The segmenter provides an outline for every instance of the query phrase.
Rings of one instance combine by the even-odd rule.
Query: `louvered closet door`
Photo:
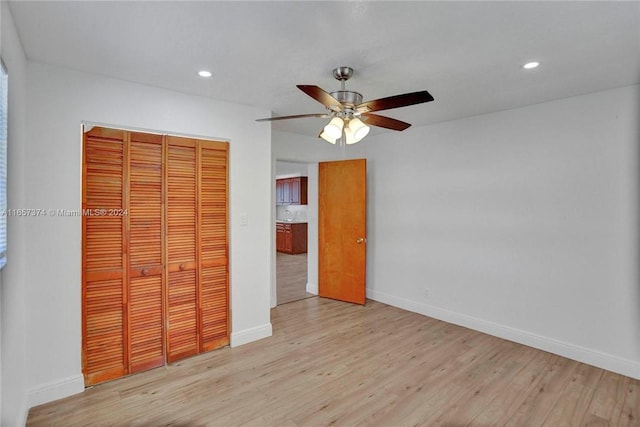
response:
[[[196,150],[197,140],[167,136],[166,182],[167,190],[167,267],[168,271],[167,294],[167,360],[170,362],[199,353],[198,339],[199,321],[197,314],[198,301],[197,274],[197,255],[196,244],[198,240],[197,231],[197,201]]]
[[[171,362],[229,344],[228,245],[228,143],[140,133],[95,127],[85,134],[83,149],[83,287],[83,368],[86,386]]]
[[[122,215],[105,215],[109,212],[117,212],[125,208],[124,204],[125,136],[123,131],[100,128],[95,128],[84,135],[83,184],[83,285],[83,369],[86,386],[125,375],[127,368],[126,334],[127,328],[127,318],[125,310],[127,292],[126,263],[123,235],[125,226]]]
[[[129,373],[137,372],[164,364],[163,268],[162,177],[163,136],[132,132],[130,136],[129,151],[129,179],[128,208],[129,262]]]
[[[201,351],[206,351],[229,344],[229,319],[228,312],[229,308],[228,287],[228,232],[227,201],[228,173],[228,143],[200,141],[200,190],[199,197],[200,279],[200,299]]]

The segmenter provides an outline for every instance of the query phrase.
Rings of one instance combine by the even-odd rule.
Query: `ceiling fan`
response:
[[[407,129],[411,124],[395,119],[372,113],[379,111],[408,106],[433,101],[434,99],[426,90],[404,94],[363,102],[362,94],[345,89],[345,82],[353,76],[353,69],[344,65],[333,70],[333,77],[341,82],[341,89],[330,93],[315,85],[296,85],[299,89],[322,104],[329,111],[324,113],[292,115],[258,119],[255,121],[270,121],[313,117],[331,119],[321,132],[320,137],[333,144],[341,138],[348,144],[356,143],[366,136],[369,131],[368,125],[399,131]]]

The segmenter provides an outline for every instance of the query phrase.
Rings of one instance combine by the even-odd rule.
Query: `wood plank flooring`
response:
[[[221,349],[168,366],[93,387],[81,394],[37,407],[30,411],[27,425],[192,426],[326,426],[414,426],[630,426],[640,426],[640,381],[447,323],[372,301],[363,307],[315,297],[276,307],[272,310],[273,336],[244,346]]]
[[[307,253],[292,255],[276,252],[276,271],[277,305],[283,304],[314,296],[313,294],[306,292],[307,276]]]

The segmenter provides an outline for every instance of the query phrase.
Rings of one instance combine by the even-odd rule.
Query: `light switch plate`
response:
[[[248,217],[248,213],[241,213],[240,216],[240,226],[248,226],[249,219]]]

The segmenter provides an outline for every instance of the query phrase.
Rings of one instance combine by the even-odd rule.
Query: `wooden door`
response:
[[[119,212],[126,207],[124,198],[125,192],[126,151],[125,132],[111,129],[95,128],[84,134],[83,155],[83,201],[82,230],[83,234],[82,273],[82,296],[83,370],[86,386],[122,376],[128,371],[127,333],[128,316],[126,311],[128,290],[126,265],[127,265],[124,215],[106,215],[107,212]]]
[[[351,160],[319,163],[319,296],[360,304],[365,304],[366,274],[366,159]]]
[[[196,159],[196,139],[167,136],[166,176],[167,236],[166,244],[168,277],[167,284],[167,361],[172,362],[198,353],[198,341],[197,290],[197,256],[196,243],[199,238],[197,234],[197,225],[196,196],[197,192]]]
[[[228,246],[228,144],[223,142],[206,141],[169,136],[167,140],[167,263],[168,271],[167,304],[167,360],[170,362],[229,344]]]
[[[82,362],[86,386],[157,366],[229,344],[228,209],[228,143],[133,132],[96,127],[85,133],[83,144],[82,287]]]
[[[205,141],[199,141],[198,159],[200,178],[200,186],[198,194],[199,260],[199,294],[200,352],[208,351],[229,344],[230,323],[229,319],[228,256],[228,143]]]
[[[129,373],[134,373],[165,364],[164,344],[163,275],[163,211],[162,190],[163,172],[162,168],[163,148],[163,135],[130,132],[128,150],[129,168],[128,175],[129,189],[126,199],[127,211],[123,213],[127,227],[129,269],[128,304],[129,328]]]

